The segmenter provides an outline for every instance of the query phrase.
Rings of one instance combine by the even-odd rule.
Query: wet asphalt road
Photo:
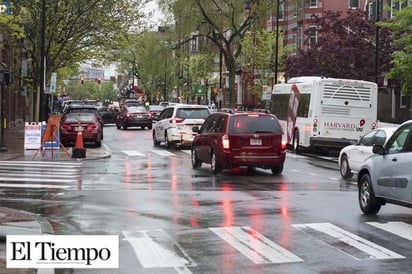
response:
[[[64,190],[37,190],[26,193],[21,205],[44,215],[51,221],[56,234],[114,234],[120,236],[120,268],[115,270],[75,270],[74,273],[409,273],[412,268],[412,222],[410,209],[389,205],[382,208],[378,216],[364,217],[358,209],[356,179],[346,182],[340,178],[336,163],[331,159],[327,160],[288,153],[284,171],[280,176],[272,176],[270,171],[239,169],[226,171],[213,177],[209,166],[204,164],[200,170],[192,170],[188,149],[166,149],[162,147],[153,147],[150,130],[132,129],[126,131],[118,130],[113,126],[106,126],[104,143],[112,149],[112,158],[84,162],[82,185]]]

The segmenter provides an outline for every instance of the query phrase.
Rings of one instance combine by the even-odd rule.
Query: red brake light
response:
[[[281,150],[284,151],[286,150],[287,145],[287,141],[286,140],[282,140],[281,145]]]
[[[65,130],[71,130],[71,126],[67,125],[62,125],[62,129]]]
[[[222,138],[222,145],[223,149],[228,149],[226,150],[230,149],[230,147],[229,136],[227,135],[223,135]]]
[[[131,117],[130,113],[127,113],[126,116],[126,118],[130,118]]]
[[[88,125],[88,129],[96,129],[99,127],[95,124],[90,124],[92,125]]]

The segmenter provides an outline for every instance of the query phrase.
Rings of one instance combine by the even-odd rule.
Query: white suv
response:
[[[196,133],[191,130],[194,126],[200,127],[209,115],[210,111],[207,105],[194,105],[178,104],[167,107],[160,113],[158,121],[153,126],[153,140],[154,146],[159,146],[162,141],[167,148],[178,145],[183,146],[190,146]]]

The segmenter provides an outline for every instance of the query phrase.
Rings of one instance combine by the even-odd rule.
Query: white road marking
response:
[[[194,266],[196,265],[172,239],[162,230],[150,230],[146,231],[122,231],[126,241],[130,243],[141,265],[145,268],[156,268],[173,267],[178,273],[182,274],[191,273],[187,266]],[[153,239],[157,236],[167,240],[169,242],[161,245]],[[184,256],[177,254],[175,250],[179,250]]]
[[[191,150],[180,150],[186,154],[191,155]]]
[[[146,155],[138,151],[134,150],[124,150],[126,151],[121,151],[124,153],[128,155],[129,156],[142,156],[142,157]]]
[[[152,152],[160,156],[169,157],[174,156],[178,156],[174,153],[170,152],[166,150],[152,150]]]
[[[308,224],[296,224],[291,226],[303,231],[312,229],[321,232],[330,236],[365,253],[369,255],[371,259],[396,259],[405,258],[405,257],[392,251],[371,242],[356,235],[342,229],[332,224],[328,223],[312,223]],[[343,250],[336,248],[346,254],[357,260],[361,260],[355,257],[348,253]]]
[[[60,189],[64,189],[69,188],[72,186],[64,185],[58,185],[40,184],[15,184],[5,183],[7,184],[0,183],[0,188],[7,188],[5,187],[14,188],[47,188]]]
[[[373,226],[391,233],[406,239],[412,241],[412,225],[402,222],[390,222],[386,223],[372,222],[365,222],[368,224]]]
[[[256,231],[246,226],[241,227],[234,227],[212,228],[208,228],[213,232],[255,263],[258,264],[282,263],[299,262],[303,262],[303,260],[287,250],[271,241]]]

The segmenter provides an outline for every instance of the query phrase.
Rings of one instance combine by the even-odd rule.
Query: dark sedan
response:
[[[116,119],[116,112],[107,108],[108,107],[99,107],[98,110],[98,112],[103,121],[104,124],[114,124]]]
[[[69,146],[75,144],[79,128],[82,129],[82,137],[84,143],[90,142],[94,143],[97,147],[101,147],[102,133],[102,128],[101,124],[96,117],[94,113],[67,113],[62,119],[60,127],[60,141],[63,146]]]
[[[157,121],[159,120],[159,116],[161,112],[164,108],[163,106],[159,105],[150,105],[149,107],[149,111],[151,115],[153,121]]]
[[[148,110],[143,106],[125,106],[121,112],[119,112],[116,118],[116,125],[117,129],[121,129],[121,128],[125,130],[129,127],[141,127],[143,130],[146,126],[148,129],[152,129],[152,119],[150,114]]]

